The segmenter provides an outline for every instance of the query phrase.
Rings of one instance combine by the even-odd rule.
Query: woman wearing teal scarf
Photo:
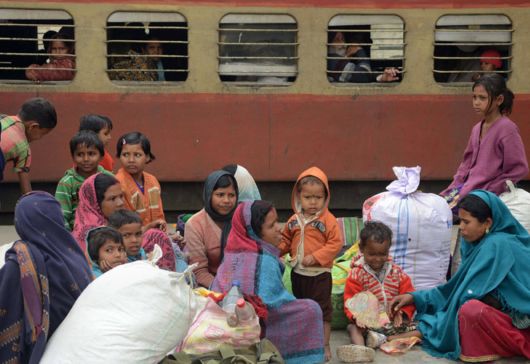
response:
[[[402,306],[412,303],[416,304],[418,327],[417,335],[423,339],[423,348],[431,355],[455,360],[459,359],[474,362],[495,360],[501,357],[518,356],[530,357],[530,235],[511,214],[505,205],[495,194],[482,190],[475,190],[459,202],[460,227],[462,234],[461,248],[462,258],[461,266],[454,276],[445,284],[433,289],[398,296],[392,301],[390,310],[398,311]]]

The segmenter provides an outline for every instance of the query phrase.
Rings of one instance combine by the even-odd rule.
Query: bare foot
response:
[[[325,345],[324,349],[325,351],[325,362],[327,362],[331,360],[332,359],[332,355],[330,347],[330,345]]]

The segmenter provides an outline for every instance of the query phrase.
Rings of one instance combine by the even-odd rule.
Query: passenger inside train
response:
[[[142,48],[142,52],[147,56],[153,68],[155,68],[157,73],[157,81],[165,81],[165,75],[163,58],[159,57],[164,54],[164,50],[162,45],[157,37],[153,35],[148,35],[145,43]]]
[[[392,82],[400,80],[400,73],[397,67],[385,67],[383,73],[379,74],[372,70],[371,59],[369,50],[369,46],[365,47],[364,44],[370,44],[369,33],[365,32],[356,32],[328,31],[328,80],[331,82],[346,82],[359,83],[382,82]]]
[[[150,22],[146,24],[139,22],[114,22],[110,22],[107,34],[109,41],[107,48],[108,56],[108,72],[110,80],[125,81],[184,81],[187,77],[187,34],[184,24],[177,22]]]
[[[502,58],[500,53],[495,49],[490,48],[482,52],[480,56],[480,66],[481,72],[477,73],[473,75],[473,81],[477,80],[484,74],[493,73],[497,70],[502,69]]]
[[[75,75],[75,54],[73,40],[69,38],[66,34],[60,32],[51,37],[48,50],[47,50],[50,55],[49,62],[41,65],[37,64],[32,64],[27,68],[25,73],[27,79],[37,82],[44,81],[65,81],[72,80]]]

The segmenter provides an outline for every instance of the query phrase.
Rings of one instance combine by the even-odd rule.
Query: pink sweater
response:
[[[482,122],[477,123],[473,128],[463,159],[452,182],[448,188],[441,193],[443,195],[448,194],[450,190],[461,185],[460,197],[464,196],[474,189],[485,189],[498,195],[505,191],[505,181],[509,179],[516,183],[527,176],[529,169],[524,146],[517,127],[509,118],[503,117],[493,124],[480,141],[480,135]]]
[[[194,271],[198,284],[204,287],[209,288],[220,264],[221,230],[214,221],[210,217],[204,209],[202,209],[188,220],[185,226],[185,251],[189,257],[189,265],[196,263],[198,264]]]

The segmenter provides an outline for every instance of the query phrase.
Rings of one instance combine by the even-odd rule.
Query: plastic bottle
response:
[[[241,326],[252,324],[252,322],[256,317],[256,313],[254,308],[251,304],[247,302],[241,297],[237,302],[235,309],[235,313],[238,320],[238,324]]]
[[[243,297],[240,290],[240,281],[234,280],[231,288],[224,298],[222,302],[222,308],[227,314],[227,322],[229,326],[233,327],[238,324],[238,319],[235,311],[238,300]]]

